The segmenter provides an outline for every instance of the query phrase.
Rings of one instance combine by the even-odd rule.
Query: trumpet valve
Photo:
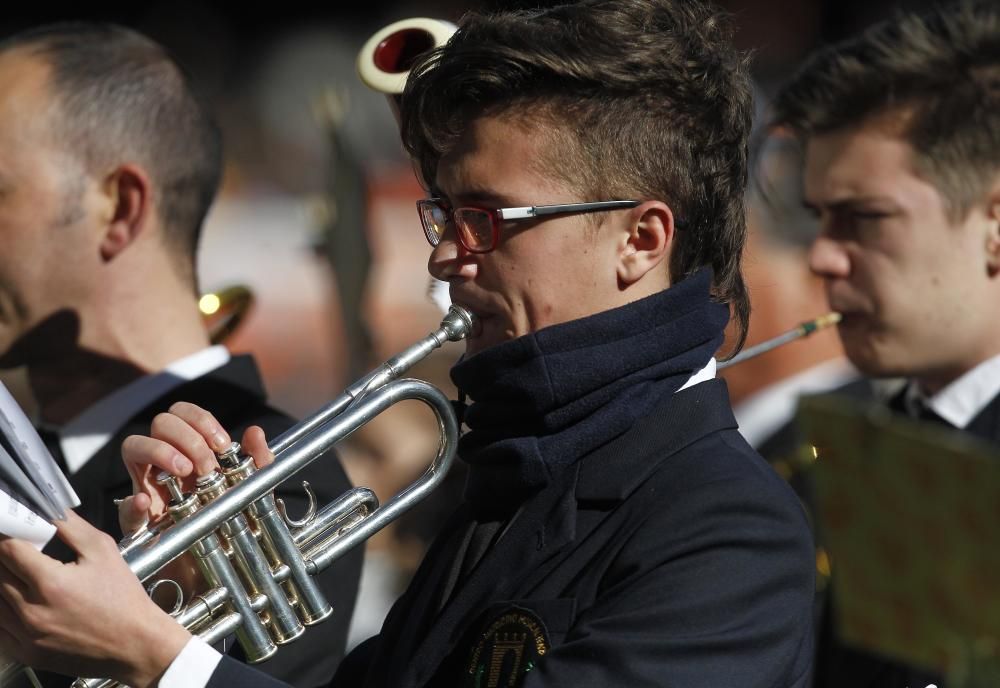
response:
[[[242,454],[241,444],[234,442],[227,449],[216,455],[223,473],[229,485],[234,485],[249,477],[257,470],[252,457]]]
[[[182,488],[180,479],[166,472],[161,472],[157,478],[157,484],[166,489],[170,496],[170,500],[167,510],[174,522],[178,522],[196,512],[200,503],[198,498],[194,495],[184,493]]]
[[[223,494],[226,488],[226,481],[222,474],[217,471],[211,473],[197,478],[196,483],[195,493],[203,504],[207,503]]]
[[[241,445],[237,442],[231,442],[230,446],[221,452],[216,453],[219,464],[224,469],[236,467],[240,463],[242,450]]]
[[[161,472],[156,479],[157,484],[166,489],[170,496],[171,504],[181,504],[187,497],[183,492],[179,478],[166,472]]]

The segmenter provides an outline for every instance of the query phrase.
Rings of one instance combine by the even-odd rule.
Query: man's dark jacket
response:
[[[81,470],[69,478],[81,501],[78,513],[93,524],[117,538],[121,536],[114,499],[132,494],[131,481],[121,458],[121,442],[130,434],[148,434],[152,419],[178,401],[191,402],[212,412],[235,440],[239,440],[244,429],[252,425],[260,425],[271,440],[295,423],[287,415],[269,406],[259,373],[252,357],[235,356],[225,365],[197,379],[181,384],[133,416]],[[281,647],[274,657],[256,666],[261,670],[301,688],[323,685],[329,680],[343,656],[348,628],[355,602],[363,552],[360,548],[342,558],[319,577],[320,583],[334,610],[333,615],[292,643]],[[308,501],[301,487],[302,480],[308,481],[316,493],[319,506],[323,506],[351,487],[334,453],[330,453],[314,462],[278,489],[275,494],[285,500],[290,517],[297,518],[306,512]],[[66,678],[53,676],[44,680],[46,686],[68,686]],[[243,660],[242,650],[234,643],[229,652],[232,657]]]
[[[441,596],[471,520],[468,505],[459,511],[432,548],[408,590],[391,611],[381,633],[348,656],[332,685],[407,688],[414,686],[677,686],[687,688],[802,688],[808,685],[812,649],[813,551],[802,509],[788,487],[737,433],[724,381],[714,379],[676,393],[623,435],[577,463],[525,505],[512,523],[440,610]],[[224,658],[208,686],[272,687],[278,684]],[[519,672],[524,684],[506,681]]]

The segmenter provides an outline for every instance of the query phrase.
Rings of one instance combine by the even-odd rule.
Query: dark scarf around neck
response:
[[[664,291],[625,306],[548,328],[496,345],[454,365],[451,376],[460,391],[472,398],[463,418],[470,431],[459,440],[459,456],[471,466],[465,498],[479,517],[502,517],[547,484],[555,473],[625,432],[660,401],[678,390],[695,372],[705,366],[720,346],[729,316],[728,307],[710,300],[711,271],[705,269]]]

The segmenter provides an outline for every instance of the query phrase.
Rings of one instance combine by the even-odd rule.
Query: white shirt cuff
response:
[[[158,688],[205,688],[221,659],[222,655],[198,637],[192,637],[170,665],[158,683]]]

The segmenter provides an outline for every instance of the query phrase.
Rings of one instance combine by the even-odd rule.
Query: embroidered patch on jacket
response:
[[[473,649],[467,671],[466,684],[470,688],[515,688],[521,685],[526,674],[536,667],[539,659],[547,653],[551,646],[548,633],[542,620],[531,611],[520,608],[513,608],[505,611],[487,626]]]

